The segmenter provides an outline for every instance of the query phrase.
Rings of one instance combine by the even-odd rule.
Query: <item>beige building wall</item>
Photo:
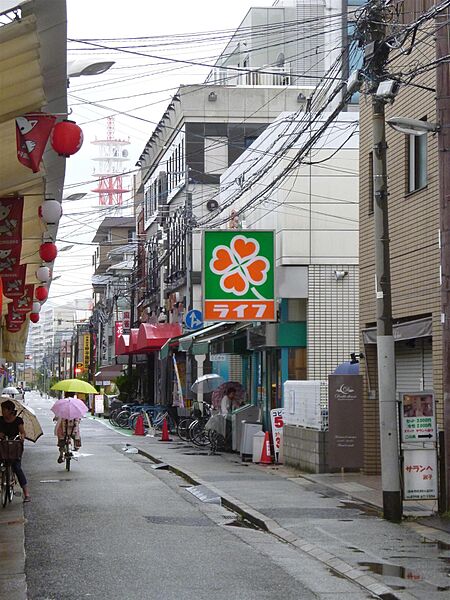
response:
[[[427,135],[428,171],[427,187],[409,194],[407,188],[407,136],[394,130],[387,126],[390,246],[392,303],[394,323],[398,320],[412,319],[431,315],[433,324],[433,385],[437,400],[438,422],[442,427],[442,342],[440,318],[440,294],[439,203],[438,140],[436,135]],[[372,149],[371,98],[362,93],[360,108],[360,329],[375,325],[374,217],[370,210],[371,177],[370,156]],[[386,117],[400,116],[436,122],[435,92],[411,86],[403,86],[393,104],[386,109]],[[375,395],[369,391],[368,378],[366,377],[365,412],[365,472],[372,473],[379,472],[379,443],[378,404]],[[425,64],[434,60],[435,56],[433,38],[429,36],[429,43],[420,45],[420,52],[416,52],[389,66],[392,72],[411,70],[415,64]],[[365,347],[367,368],[372,388],[377,386],[376,345]],[[435,74],[433,70],[414,79],[414,83],[436,89]]]

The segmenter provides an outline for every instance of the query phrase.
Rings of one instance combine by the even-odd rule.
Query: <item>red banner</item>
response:
[[[119,338],[123,333],[123,323],[119,321],[115,321],[115,353],[117,353],[117,346]]]
[[[36,174],[39,170],[39,166],[48,140],[56,120],[56,116],[42,113],[31,113],[16,118],[16,131],[17,153],[18,159],[20,163],[29,168]]]
[[[0,276],[11,276],[20,263],[20,259],[22,240],[23,197],[17,197],[5,198],[0,198]]]
[[[9,276],[3,278],[3,292],[4,296],[10,299],[19,298],[24,294],[25,290],[25,285],[26,271],[27,265],[20,265],[15,268]]]
[[[21,313],[16,311],[14,307],[12,302],[8,304],[8,308],[7,321],[10,325],[15,324],[21,324],[25,321],[26,317],[25,313]]]
[[[18,313],[29,313],[32,309],[34,298],[34,284],[27,284],[25,288],[24,292],[21,297],[13,299],[13,309]]]

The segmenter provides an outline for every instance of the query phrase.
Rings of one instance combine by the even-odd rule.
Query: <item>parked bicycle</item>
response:
[[[0,441],[0,460],[1,482],[1,502],[4,509],[7,504],[11,502],[14,495],[14,488],[16,484],[16,479],[13,467],[14,462],[21,459],[23,452],[23,441],[20,439],[8,440],[4,439]]]

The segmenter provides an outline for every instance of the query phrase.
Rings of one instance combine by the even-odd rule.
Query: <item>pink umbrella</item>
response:
[[[84,416],[88,410],[86,404],[81,400],[75,397],[67,397],[59,400],[51,407],[52,412],[58,417],[64,419],[78,419]]]
[[[229,388],[234,388],[236,401],[240,403],[245,399],[246,391],[242,384],[238,382],[229,381],[222,384],[216,389],[212,393],[211,400],[214,408],[219,408],[221,400],[226,393]]]

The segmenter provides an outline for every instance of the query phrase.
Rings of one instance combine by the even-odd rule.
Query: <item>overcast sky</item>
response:
[[[105,58],[117,62],[108,72],[100,76],[71,78],[69,92],[69,105],[73,111],[71,116],[83,129],[85,141],[81,150],[67,161],[66,186],[65,196],[78,192],[88,193],[81,202],[64,202],[64,214],[58,233],[59,247],[74,245],[72,249],[59,253],[53,275],[60,278],[53,282],[50,291],[50,300],[60,305],[75,297],[84,298],[91,296],[92,255],[95,247],[90,243],[99,223],[109,213],[98,209],[98,198],[92,193],[95,147],[89,142],[106,136],[106,117],[115,113],[115,131],[117,138],[130,140],[128,168],[133,169],[145,144],[179,84],[202,82],[209,69],[167,61],[167,59],[190,60],[211,63],[225,45],[228,32],[238,26],[251,6],[271,6],[274,0],[228,0],[224,2],[213,2],[209,0],[173,0],[166,2],[154,0],[67,0],[68,16],[68,61]],[[133,38],[152,37],[138,42],[128,39],[120,42],[129,52],[119,52],[111,48],[118,45],[118,38]],[[207,40],[195,41],[189,35],[198,32],[211,32]],[[94,47],[90,44],[71,41],[80,39],[89,40],[103,48]],[[137,52],[153,57],[137,56]],[[94,106],[92,101],[103,106]]]

